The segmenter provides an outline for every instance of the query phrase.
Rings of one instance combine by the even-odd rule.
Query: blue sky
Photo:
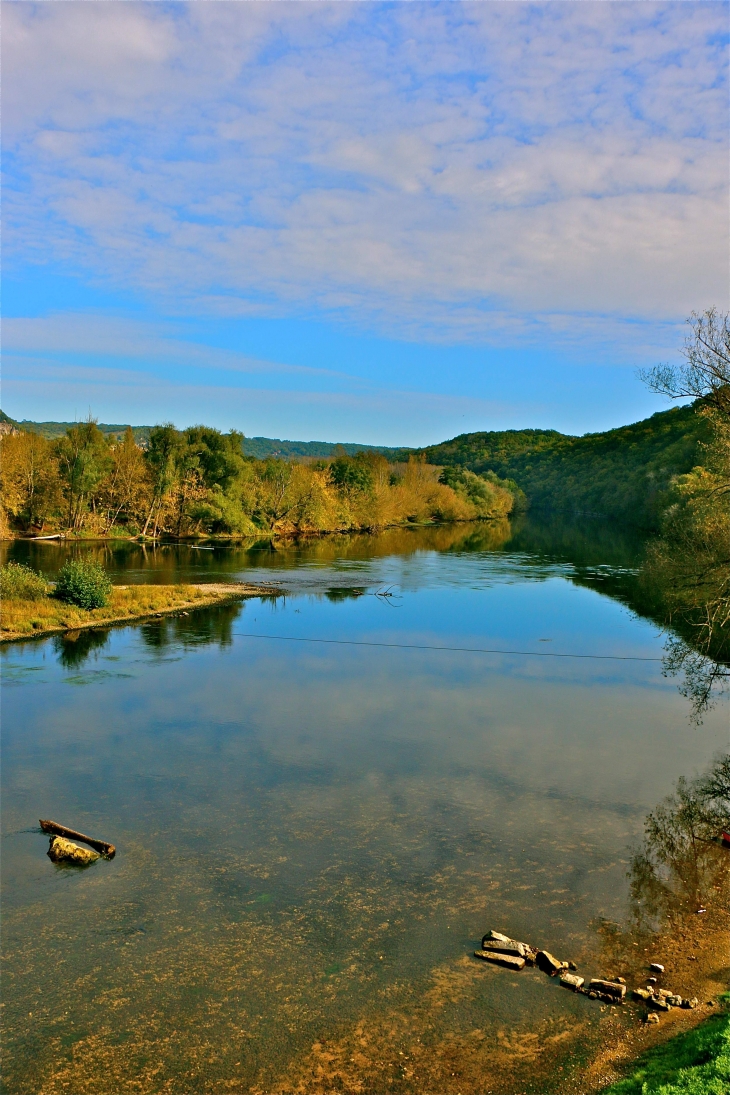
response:
[[[728,4],[710,3],[162,3],[112,3],[3,4],[3,408],[14,417],[71,419],[91,412],[104,421],[207,423],[255,435],[416,445],[468,430],[540,426],[580,433],[634,420],[665,406],[636,380],[635,367],[676,358],[691,310],[728,306]]]

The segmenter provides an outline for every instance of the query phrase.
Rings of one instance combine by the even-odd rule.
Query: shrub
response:
[[[48,595],[49,591],[48,583],[42,574],[27,566],[12,561],[0,568],[0,595],[7,600],[39,600]]]
[[[55,593],[56,597],[63,601],[85,609],[104,607],[108,602],[112,589],[111,581],[103,568],[97,564],[85,561],[68,561],[59,571]]]

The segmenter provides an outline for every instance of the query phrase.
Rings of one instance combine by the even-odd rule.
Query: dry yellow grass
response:
[[[273,593],[272,589],[240,584],[209,584],[205,585],[143,585],[114,587],[109,604],[103,608],[87,610],[63,603],[49,596],[35,601],[5,600],[0,608],[0,641],[8,641],[55,632],[80,629],[199,607],[238,597],[254,596]]]

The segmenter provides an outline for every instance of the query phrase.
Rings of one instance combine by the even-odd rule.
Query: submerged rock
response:
[[[525,965],[525,958],[492,950],[476,950],[473,955],[482,960],[491,962],[505,966],[512,969],[519,970],[523,969]]]
[[[647,1014],[646,1021],[648,1023],[654,1023],[654,1024],[659,1022],[659,1016],[654,1012]]]
[[[699,1004],[699,1000],[695,997],[690,999],[684,999],[681,1006],[686,1009],[695,1009]]]
[[[53,862],[66,862],[81,866],[87,865],[100,858],[100,854],[90,849],[83,848],[69,840],[60,836],[56,836],[51,839],[49,849],[47,854]]]
[[[657,996],[652,996],[648,1002],[650,1006],[658,1010],[665,1011],[670,1010],[670,1005],[665,998]]]
[[[652,997],[652,992],[648,989],[639,988],[635,988],[632,993],[634,998],[644,1000],[642,1001],[647,1001]]]
[[[664,973],[665,966],[659,963],[650,963],[650,970],[655,973]]]

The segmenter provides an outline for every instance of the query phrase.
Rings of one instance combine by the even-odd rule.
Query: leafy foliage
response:
[[[461,469],[453,488],[439,478],[438,470],[415,457],[393,464],[380,452],[368,449],[349,454],[341,447],[335,449],[332,459],[289,461],[270,457],[262,461],[244,455],[243,436],[234,430],[227,434],[201,425],[179,432],[170,422],[150,428],[145,449],[129,427],[119,435],[103,434],[92,419],[70,428],[56,441],[22,431],[2,437],[4,526],[28,530],[32,522],[91,536],[120,532],[147,537],[217,534],[254,535],[378,528],[413,521],[447,521],[505,517],[521,495],[514,484],[502,483],[492,472],[483,478]]]
[[[426,458],[430,463],[469,470],[483,476],[491,472],[504,480],[513,480],[526,495],[531,505],[566,512],[610,516],[635,525],[656,529],[673,476],[688,473],[699,460],[699,443],[710,438],[707,423],[692,407],[681,407],[658,413],[641,422],[602,433],[574,437],[547,430],[497,431],[467,434],[425,449]]]
[[[48,595],[50,587],[44,576],[30,567],[11,561],[0,568],[0,595],[3,600],[18,600],[35,601],[40,600]]]
[[[112,590],[112,583],[102,567],[92,562],[80,560],[71,560],[64,564],[58,573],[55,596],[60,600],[87,610],[104,607],[108,603]]]

